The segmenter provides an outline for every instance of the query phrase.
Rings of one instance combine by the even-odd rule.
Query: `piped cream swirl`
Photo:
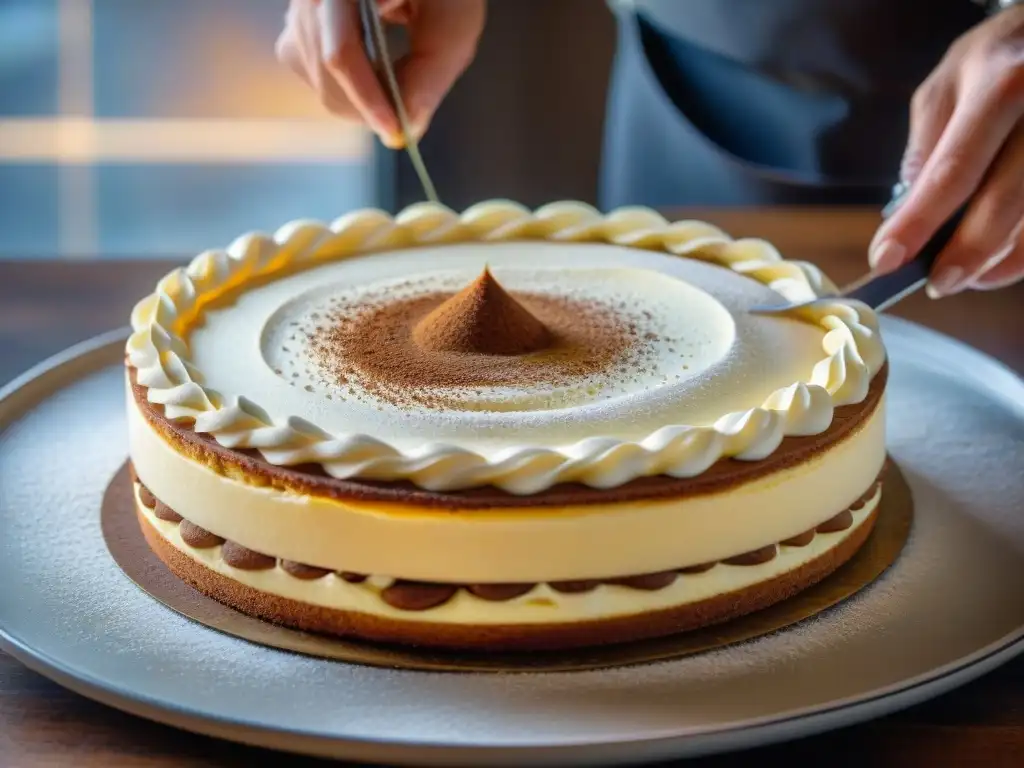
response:
[[[508,201],[482,203],[460,214],[432,204],[414,205],[393,218],[377,210],[356,211],[327,225],[311,221],[291,222],[270,236],[256,233],[240,237],[225,250],[207,251],[165,277],[134,309],[127,355],[150,401],[162,405],[167,418],[192,422],[197,432],[208,434],[228,448],[256,448],[268,462],[279,465],[318,463],[334,477],[410,481],[423,488],[446,491],[490,484],[516,494],[531,494],[564,481],[608,489],[643,476],[662,474],[681,478],[697,476],[722,457],[757,461],[770,455],[786,436],[819,434],[829,427],[835,407],[861,402],[886,357],[875,314],[862,303],[828,298],[793,312],[797,318],[823,329],[822,356],[808,378],[772,392],[759,406],[723,415],[709,425],[667,424],[638,439],[596,435],[557,446],[518,444],[486,452],[451,439],[398,446],[367,433],[331,433],[302,417],[272,418],[266,409],[241,394],[218,393],[205,386],[203,373],[191,363],[186,334],[209,303],[260,278],[284,276],[302,268],[374,252],[434,244],[536,240],[555,242],[599,242],[665,252],[713,264],[757,280],[793,302],[825,297],[836,289],[814,265],[784,260],[770,244],[756,239],[735,240],[709,224],[694,221],[670,222],[650,209],[626,208],[605,215],[580,203],[555,203],[532,212]]]

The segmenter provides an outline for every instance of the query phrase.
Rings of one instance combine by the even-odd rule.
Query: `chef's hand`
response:
[[[276,44],[277,58],[310,85],[328,110],[341,117],[364,122],[391,148],[402,147],[402,139],[397,117],[366,56],[357,0],[291,0],[286,17],[286,25]],[[396,64],[396,76],[416,139],[423,135],[441,101],[474,57],[485,19],[485,0],[376,0],[384,22],[407,25],[411,52]]]
[[[954,237],[933,266],[927,291],[934,299],[969,288],[994,289],[1024,279],[1024,24],[1024,6],[1001,12],[970,30],[954,43],[938,66],[918,89],[911,102],[910,136],[902,168],[903,181],[912,182],[912,191],[902,206],[883,224],[873,240],[869,257],[874,270],[887,273],[915,255],[947,218],[973,194],[973,200]]]

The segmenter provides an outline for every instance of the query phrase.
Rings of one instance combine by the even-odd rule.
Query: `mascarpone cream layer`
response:
[[[275,490],[230,479],[177,452],[148,422],[129,393],[128,415],[131,458],[140,479],[157,497],[192,523],[256,551],[319,567],[427,581],[475,583],[552,581],[612,577],[668,570],[723,559],[795,536],[821,523],[850,506],[875,480],[885,461],[884,398],[858,431],[804,463],[723,491],[686,498],[559,508],[526,508],[449,512],[395,504],[336,500]]]
[[[737,566],[719,563],[704,573],[682,575],[669,586],[652,592],[605,584],[583,594],[561,593],[542,583],[524,595],[507,601],[487,601],[461,589],[446,604],[424,611],[409,612],[393,608],[380,598],[380,593],[393,579],[373,577],[360,584],[348,583],[333,573],[312,581],[297,579],[279,566],[263,571],[240,570],[229,565],[221,558],[221,546],[199,550],[186,544],[181,540],[178,524],[160,520],[136,498],[136,504],[151,525],[173,546],[188,557],[221,574],[260,591],[293,600],[337,610],[350,611],[396,620],[482,625],[561,623],[614,618],[682,606],[746,588],[796,569],[835,547],[858,530],[878,504],[883,492],[880,488],[873,498],[853,514],[854,524],[845,531],[816,535],[808,545],[801,547],[780,546],[775,559],[759,565]]]
[[[779,300],[771,290],[753,280],[711,265],[660,253],[609,245],[517,242],[425,247],[342,260],[249,289],[227,306],[207,309],[203,324],[187,336],[192,364],[202,373],[204,386],[221,393],[239,393],[262,406],[275,423],[295,416],[331,434],[366,434],[409,454],[442,442],[492,457],[527,446],[557,448],[599,435],[634,442],[670,424],[710,426],[724,415],[760,406],[775,390],[809,379],[822,356],[823,328],[792,319],[749,314],[748,307]],[[327,320],[336,301],[359,305],[360,295],[397,298],[456,290],[473,281],[485,263],[504,288],[622,306],[621,322],[636,324],[637,343],[651,353],[642,363],[585,377],[574,386],[553,387],[548,382],[499,387],[477,386],[439,392],[464,403],[462,409],[393,404],[360,387],[358,381],[330,382],[306,336]]]
[[[581,204],[560,203],[532,212],[510,203],[490,201],[460,215],[435,206],[414,206],[393,219],[375,211],[356,212],[329,225],[294,221],[271,236],[248,234],[225,251],[209,251],[165,278],[134,310],[128,356],[150,401],[162,405],[169,419],[183,419],[229,448],[255,448],[273,465],[320,463],[331,476],[410,481],[427,489],[446,491],[490,484],[513,493],[532,494],[563,481],[607,488],[649,475],[697,476],[722,456],[756,461],[771,454],[785,436],[817,434],[828,428],[835,406],[860,402],[886,357],[874,313],[862,303],[825,298],[789,317],[752,315],[746,310],[757,304],[814,299],[833,287],[812,265],[786,261],[765,241],[734,239],[700,221],[670,223],[651,210],[630,208],[603,215]],[[361,292],[400,292],[402,282],[455,288],[472,280],[486,263],[507,286],[622,304],[652,338],[650,364],[606,372],[567,388],[514,387],[455,393],[468,407],[454,410],[399,406],[331,383],[297,331],[309,330],[332,301],[358,299]]]

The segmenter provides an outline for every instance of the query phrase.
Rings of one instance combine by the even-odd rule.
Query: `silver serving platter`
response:
[[[644,761],[741,749],[860,722],[919,702],[980,676],[1024,649],[1024,382],[1001,364],[948,338],[888,317],[883,326],[891,356],[889,446],[914,494],[916,513],[909,543],[892,569],[857,596],[801,624],[757,640],[674,661],[600,671],[512,675],[435,673],[372,668],[312,658],[252,644],[198,625],[150,598],[125,576],[108,554],[100,531],[99,506],[106,485],[126,457],[121,360],[125,333],[117,331],[71,349],[0,390],[0,646],[32,668],[77,692],[123,710],[192,731],[284,750],[363,761],[432,765],[569,765]]]

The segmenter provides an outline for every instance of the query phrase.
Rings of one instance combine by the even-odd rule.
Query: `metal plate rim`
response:
[[[711,754],[778,742],[868,720],[906,708],[969,682],[1024,652],[1024,626],[968,655],[916,677],[825,705],[787,712],[695,732],[631,739],[593,740],[527,745],[449,745],[439,742],[403,742],[346,738],[292,728],[274,728],[229,716],[205,712],[109,684],[30,647],[0,625],[0,647],[29,668],[82,695],[134,715],[202,734],[256,746],[322,756],[424,765],[475,764],[484,759],[490,764],[519,764],[526,758],[537,764],[558,765],[623,762]],[[12,420],[2,406],[64,368],[92,356],[95,369],[111,364],[107,359],[127,337],[129,330],[122,328],[89,339],[48,358],[0,389],[0,431]],[[998,374],[998,380],[946,370],[947,375],[971,379],[971,383],[1019,409],[1024,399],[1007,391],[1007,387],[1020,388],[1024,383],[1012,369],[968,345],[908,321],[887,317],[884,324],[902,326],[903,332],[928,338],[982,364],[989,374]],[[52,393],[45,390],[30,400],[43,401]]]
[[[417,765],[476,765],[480,759],[491,765],[519,765],[525,758],[538,765],[567,765],[625,763],[671,757],[693,757],[765,745],[863,722],[921,703],[973,680],[1024,652],[1024,628],[965,658],[933,670],[925,675],[822,708],[753,720],[748,723],[662,737],[525,746],[453,746],[437,743],[402,743],[342,738],[284,728],[272,729],[237,718],[200,712],[134,692],[118,689],[86,673],[71,669],[44,654],[32,650],[0,627],[0,648],[34,671],[83,696],[140,717],[201,734],[245,744],[315,756]]]

